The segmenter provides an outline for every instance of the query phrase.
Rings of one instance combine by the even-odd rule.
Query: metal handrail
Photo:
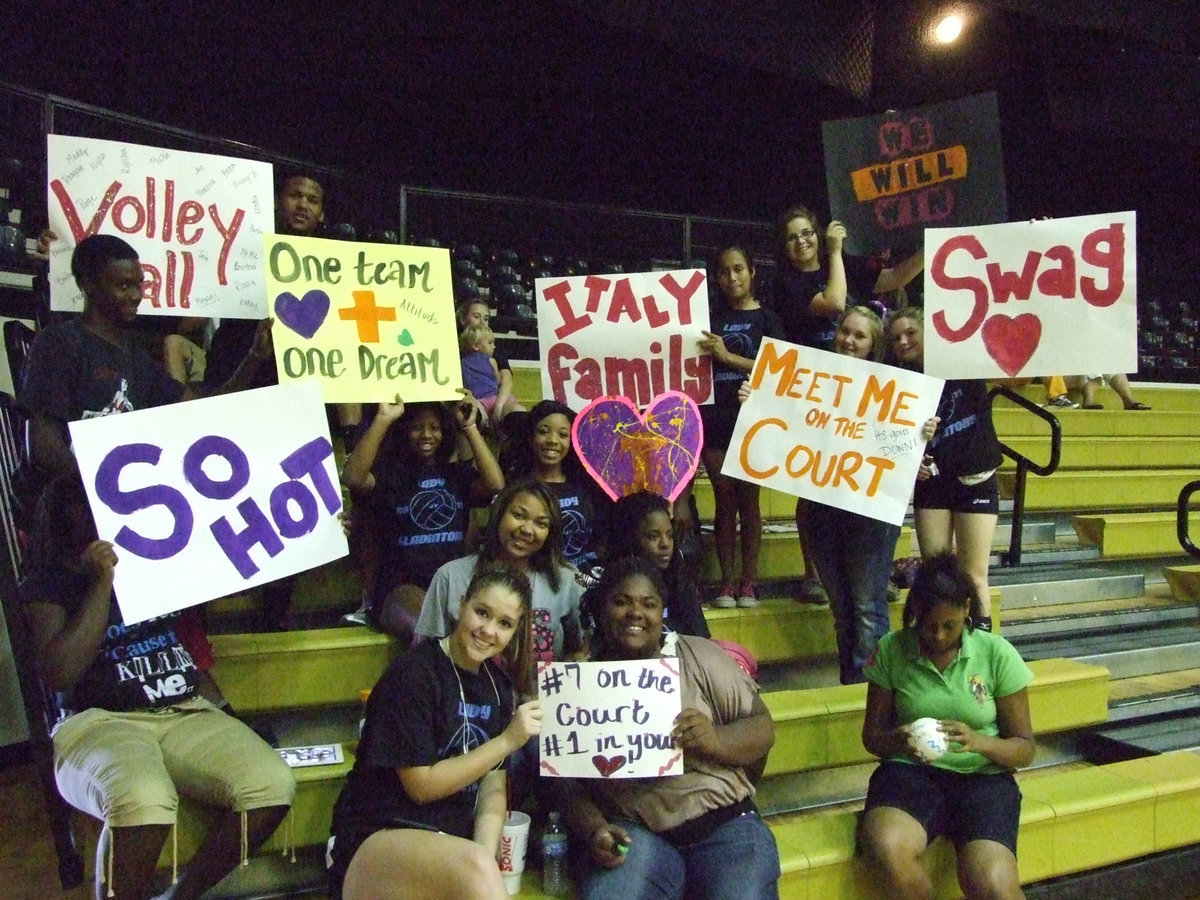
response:
[[[1200,551],[1191,540],[1189,533],[1189,520],[1188,509],[1191,496],[1200,489],[1200,480],[1196,480],[1185,485],[1178,496],[1176,509],[1177,523],[1177,537],[1181,546],[1190,556],[1200,559]]]
[[[1052,474],[1059,465],[1061,453],[1061,425],[1056,416],[1007,387],[999,384],[990,391],[990,397],[1002,396],[1046,421],[1050,428],[1051,444],[1049,461],[1043,465],[1039,465],[1002,442],[1000,446],[1003,454],[1016,462],[1017,466],[1014,491],[1010,541],[1006,564],[1011,567],[1019,566],[1021,562],[1026,479],[1029,471],[1042,477]]]

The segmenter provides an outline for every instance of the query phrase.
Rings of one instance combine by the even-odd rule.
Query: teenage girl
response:
[[[711,636],[704,617],[697,583],[681,552],[675,546],[672,521],[667,500],[660,495],[642,491],[623,497],[615,503],[607,548],[609,559],[615,560],[625,556],[642,556],[657,565],[668,591],[667,606],[664,610],[664,625],[671,631],[707,638]]]
[[[998,516],[999,500],[996,470],[1003,458],[992,420],[992,403],[984,380],[947,380],[937,410],[940,431],[929,441],[913,495],[916,534],[923,559],[954,550],[963,570],[974,580],[983,615],[974,623],[976,628],[991,631],[991,621],[988,564]],[[923,310],[911,306],[892,315],[888,325],[889,348],[897,365],[919,371],[923,369]]]
[[[713,312],[710,332],[705,332],[699,346],[712,354],[714,366],[714,403],[700,407],[705,432],[702,456],[715,496],[714,537],[723,584],[713,602],[719,608],[758,606],[757,569],[762,529],[759,505],[760,486],[720,474],[739,409],[736,402],[738,387],[752,369],[762,337],[783,338],[782,325],[771,310],[760,305],[754,294],[754,264],[752,254],[742,246],[730,246],[721,251],[716,260],[717,280],[725,308]],[[741,580],[735,578],[735,551],[740,523]]]
[[[427,588],[439,566],[464,554],[470,505],[485,505],[505,484],[499,465],[478,430],[479,415],[475,400],[468,395],[450,411],[439,403],[405,404],[397,394],[394,403],[380,403],[375,417],[344,465],[343,480],[364,509],[368,541],[378,559],[368,589],[368,619],[382,630],[405,640],[411,639],[415,617],[420,611]],[[461,433],[472,450],[474,462],[450,462],[456,433]]]
[[[478,574],[469,584],[452,632],[442,640],[425,642],[395,661],[376,685],[369,698],[355,765],[335,806],[329,855],[332,897],[347,900],[450,897],[501,900],[507,896],[495,858],[507,811],[505,760],[541,731],[540,701],[531,701],[514,708],[514,690],[505,671],[521,676],[529,671],[531,589],[527,578],[508,569],[494,569]],[[501,668],[493,661],[502,655],[508,663]]]

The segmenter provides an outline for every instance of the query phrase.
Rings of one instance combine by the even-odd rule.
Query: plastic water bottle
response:
[[[566,897],[568,889],[567,861],[568,836],[562,823],[560,812],[550,812],[542,840],[543,862],[543,893],[553,897]]]

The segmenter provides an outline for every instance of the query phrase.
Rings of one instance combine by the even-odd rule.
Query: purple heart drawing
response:
[[[274,305],[275,316],[286,326],[306,339],[311,339],[323,324],[330,307],[330,298],[323,290],[309,290],[301,299],[288,291],[277,295]]]
[[[657,395],[641,415],[630,400],[624,397],[602,397],[592,402],[577,415],[572,430],[572,439],[577,454],[586,469],[613,500],[644,489],[675,500],[696,470],[703,441],[703,429],[697,404],[686,394],[672,391]]]

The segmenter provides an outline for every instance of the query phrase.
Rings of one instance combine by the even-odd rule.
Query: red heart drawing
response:
[[[1042,329],[1040,320],[1035,314],[1025,313],[1012,318],[1004,315],[994,315],[985,321],[982,327],[982,338],[988,353],[1008,376],[1016,376],[1033,355],[1039,343]]]
[[[600,755],[594,755],[592,759],[593,764],[603,777],[607,778],[622,768],[626,762],[626,757],[621,755],[615,756],[610,759]]]
[[[673,501],[687,484],[697,468],[703,439],[703,430],[698,407],[693,399],[680,392],[671,391],[656,396],[643,414],[624,396],[601,397],[593,401],[578,414],[573,424],[572,439],[577,455],[589,473],[613,500],[641,490],[652,491]]]

